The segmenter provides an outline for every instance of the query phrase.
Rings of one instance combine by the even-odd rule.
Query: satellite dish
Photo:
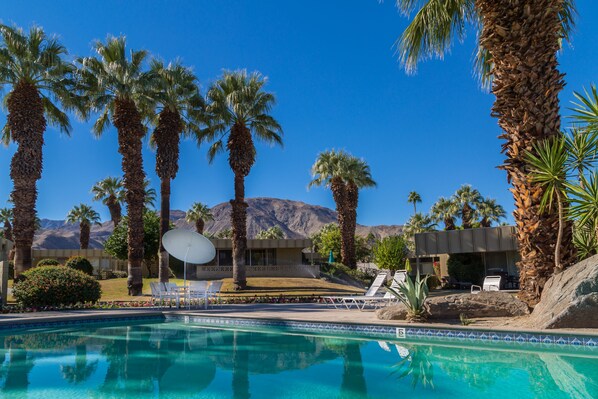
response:
[[[184,262],[184,284],[186,287],[186,268],[187,262],[195,264],[204,264],[210,262],[216,256],[216,251],[214,246],[211,241],[202,235],[192,231],[180,229],[173,229],[165,233],[162,238],[162,244],[168,253],[174,257]]]

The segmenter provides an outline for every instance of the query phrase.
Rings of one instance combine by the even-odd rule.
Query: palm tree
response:
[[[108,177],[97,182],[91,189],[94,201],[102,201],[102,203],[108,207],[113,225],[116,227],[122,218],[122,209],[121,204],[124,199],[124,194],[122,182],[122,179],[114,177]]]
[[[243,71],[225,72],[222,77],[209,88],[207,95],[208,102],[206,110],[209,117],[209,124],[198,136],[199,141],[212,143],[207,156],[211,163],[217,154],[224,151],[225,140],[229,155],[228,160],[234,175],[235,198],[231,202],[231,221],[233,236],[233,282],[235,291],[246,288],[245,258],[247,235],[246,224],[247,220],[245,196],[245,178],[249,173],[255,161],[256,150],[254,144],[255,139],[271,144],[282,145],[282,129],[279,123],[269,114],[275,102],[275,95],[263,90],[268,80],[256,72],[249,74]]]
[[[98,56],[77,59],[79,66],[78,74],[81,93],[87,100],[88,111],[100,113],[93,127],[94,135],[99,136],[105,132],[111,122],[116,127],[118,135],[119,151],[122,155],[123,181],[128,218],[128,285],[129,295],[141,295],[143,283],[142,279],[143,247],[144,232],[143,227],[143,218],[145,194],[144,183],[145,174],[143,169],[142,148],[142,139],[146,131],[143,121],[144,113],[153,108],[151,100],[151,75],[143,70],[144,62],[147,56],[147,51],[131,51],[127,54],[125,37],[108,37],[105,43],[99,41],[93,44]]]
[[[178,170],[179,146],[181,134],[185,134],[193,130],[197,131],[196,122],[204,104],[197,85],[196,78],[192,71],[179,63],[172,63],[166,66],[161,61],[153,60],[151,64],[151,71],[156,77],[154,91],[154,96],[157,102],[157,108],[153,123],[155,127],[151,138],[156,150],[156,172],[161,181],[160,192],[160,229],[159,282],[167,282],[169,274],[168,254],[161,242],[161,237],[169,230],[170,220],[170,192],[171,180],[176,177]]]
[[[13,242],[12,225],[14,217],[13,216],[13,212],[12,208],[0,208],[0,223],[3,223],[3,238],[4,238]]]
[[[422,201],[420,194],[415,191],[411,191],[408,196],[408,203],[409,203],[413,204],[414,210],[414,214],[418,213],[417,212],[416,204],[419,203],[423,202]]]
[[[213,220],[213,214],[208,206],[199,202],[194,202],[191,207],[186,213],[185,220],[189,223],[194,223],[196,228],[197,233],[202,234],[204,233],[205,222]]]
[[[477,63],[479,74],[486,85],[492,82],[491,89],[496,98],[492,111],[503,131],[500,137],[505,140],[502,148],[507,158],[502,168],[507,171],[508,181],[512,183],[516,210],[514,214],[517,227],[517,237],[521,259],[518,265],[521,271],[520,297],[532,305],[539,300],[544,282],[537,279],[538,270],[554,263],[552,251],[557,232],[553,227],[557,222],[558,215],[540,213],[540,202],[543,195],[542,188],[529,178],[524,154],[534,143],[560,133],[559,94],[564,85],[563,76],[558,69],[557,55],[563,39],[568,39],[575,13],[573,0],[543,0],[533,1],[493,0],[426,1],[396,0],[397,8],[409,15],[416,7],[421,6],[397,42],[397,53],[408,71],[413,71],[420,60],[433,57],[442,58],[450,48],[454,39],[464,40],[467,26],[479,29]],[[562,243],[562,262],[565,267],[574,262],[572,241],[565,237]]]
[[[557,237],[554,247],[554,272],[559,273],[563,270],[563,266],[560,253],[564,230],[564,226],[567,179],[567,167],[568,154],[565,141],[562,136],[557,136],[546,141],[534,144],[534,152],[528,151],[526,154],[526,161],[530,168],[529,172],[532,180],[543,188],[543,194],[540,204],[540,210],[549,212],[553,211],[556,205],[558,217],[558,226]],[[549,266],[543,269],[537,270],[538,274],[538,279],[549,279],[553,272]]]
[[[231,239],[233,238],[232,231],[230,228],[226,228],[226,229],[219,231],[215,236],[216,238],[221,239]]]
[[[455,230],[455,221],[458,214],[458,205],[452,200],[448,198],[440,197],[432,207],[431,211],[431,215],[433,219],[437,222],[442,221],[445,225],[445,230]]]
[[[477,189],[473,189],[471,185],[462,185],[455,193],[451,199],[457,204],[462,221],[462,226],[465,230],[471,228],[474,216],[474,207],[479,203],[482,197]]]
[[[312,167],[312,180],[307,187],[322,186],[330,188],[336,205],[337,219],[341,232],[341,262],[352,268],[356,268],[355,240],[356,220],[359,193],[359,189],[369,187],[375,187],[376,183],[372,178],[369,166],[365,161],[355,157],[346,152],[332,150],[321,153]]]
[[[255,237],[257,239],[283,239],[285,238],[285,234],[283,230],[278,226],[274,226],[264,230],[260,231]]]
[[[31,251],[35,229],[36,204],[37,194],[36,181],[41,178],[43,137],[47,124],[58,127],[63,132],[69,135],[71,128],[68,116],[63,110],[78,106],[76,97],[73,93],[72,66],[63,59],[67,52],[55,37],[47,37],[42,28],[33,26],[27,34],[20,29],[0,24],[0,33],[2,40],[0,47],[0,87],[7,88],[4,103],[8,113],[3,133],[3,140],[7,145],[12,139],[17,145],[17,149],[12,159],[10,175],[13,181],[13,189],[11,196],[14,202],[14,216],[13,233],[15,248],[15,274],[18,275],[32,266]]]
[[[404,233],[407,237],[412,238],[417,234],[425,232],[434,231],[437,225],[432,217],[426,214],[416,213],[407,222],[404,227]]]
[[[85,204],[81,204],[72,208],[67,215],[66,222],[72,224],[79,223],[80,231],[80,249],[87,249],[89,245],[90,233],[91,224],[100,225],[100,215],[90,206]]]
[[[489,198],[483,198],[478,204],[475,212],[476,216],[480,219],[480,227],[491,227],[492,223],[500,223],[501,219],[506,217],[506,213],[504,209],[495,199]]]

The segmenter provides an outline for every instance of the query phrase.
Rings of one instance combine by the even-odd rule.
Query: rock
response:
[[[526,323],[528,327],[541,329],[560,328],[598,328],[598,254],[569,268],[563,272],[550,278],[547,282],[542,293],[541,300],[535,308],[529,319]]]
[[[468,318],[488,317],[506,317],[521,316],[529,314],[529,310],[528,306],[513,295],[505,292],[481,292],[477,294],[458,294],[429,298],[425,304],[429,314],[429,319],[458,319],[463,312]]]
[[[394,305],[385,307],[377,310],[376,314],[377,314],[378,319],[383,320],[405,320],[407,313],[407,308],[403,304]]]

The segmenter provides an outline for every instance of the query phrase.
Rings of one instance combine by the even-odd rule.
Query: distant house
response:
[[[420,270],[424,273],[431,273],[427,264],[423,265],[421,260],[439,259],[441,271],[442,276],[448,275],[446,262],[451,254],[479,254],[484,265],[486,275],[498,274],[506,276],[518,276],[519,272],[515,264],[519,259],[517,240],[515,236],[516,230],[514,226],[498,226],[500,227],[479,228],[459,230],[427,232],[415,235],[415,255],[420,261]]]

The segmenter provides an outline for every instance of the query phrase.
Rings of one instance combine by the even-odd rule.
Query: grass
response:
[[[248,296],[252,297],[257,296],[308,296],[341,295],[345,295],[362,293],[364,291],[354,287],[332,283],[322,280],[310,278],[247,278],[248,286],[246,290],[239,292],[233,291],[232,278],[223,279],[224,282],[222,290],[223,296],[234,296],[241,297]],[[143,297],[130,297],[127,293],[127,278],[119,278],[117,279],[101,280],[100,282],[102,293],[101,301],[112,302],[125,302],[137,300],[149,300],[151,293],[149,282],[158,281],[157,278],[143,278]],[[170,281],[179,285],[183,284],[183,279],[170,279]],[[13,298],[9,295],[8,302],[14,302]],[[12,287],[12,279],[8,284]]]

